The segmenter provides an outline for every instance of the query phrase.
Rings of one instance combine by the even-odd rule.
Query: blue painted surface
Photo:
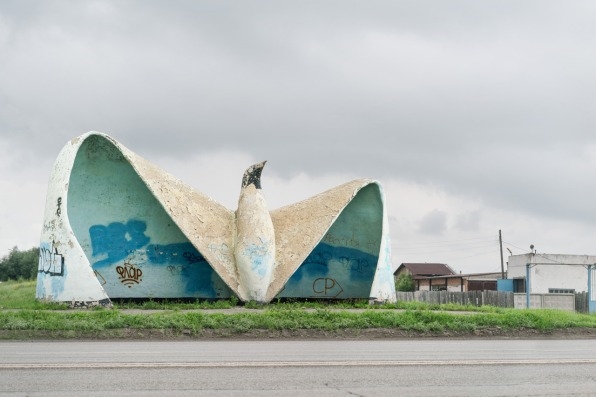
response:
[[[150,238],[140,232],[146,230],[145,222],[137,220],[127,222],[127,225],[133,225],[138,234],[133,238],[122,240],[123,232],[123,224],[113,223],[106,227],[95,225],[90,228],[91,244],[94,248],[92,258],[104,258],[92,262],[92,266],[111,298],[120,295],[124,297],[199,297],[212,299],[217,298],[226,298],[230,296],[230,290],[223,282],[196,248],[188,241],[170,244],[146,244],[139,246],[141,242],[149,242]],[[105,241],[117,242],[108,249],[100,249]],[[99,237],[99,242],[93,239]]]
[[[98,280],[110,298],[228,298],[231,294],[230,290],[202,256],[188,240],[154,197],[129,163],[112,143],[100,137],[92,136],[83,143],[76,157],[70,179],[67,204],[70,223],[77,239],[92,266]]]
[[[129,253],[146,245],[150,239],[144,233],[147,228],[146,222],[132,219],[126,223],[114,222],[106,226],[102,225],[94,225],[89,229],[89,233],[92,245],[92,255],[94,256],[105,254],[106,258],[95,263],[94,266],[100,267],[105,264],[113,264],[125,258]]]
[[[258,245],[256,244],[252,244],[245,247],[244,254],[245,256],[251,259],[251,268],[253,272],[263,278],[269,270],[268,265],[271,261],[272,254],[268,251],[266,242]]]
[[[190,242],[164,245],[163,246],[152,244],[147,247],[147,256],[150,261],[157,264],[171,263],[180,264],[193,264],[199,262],[206,262],[205,258],[196,249]]]
[[[345,299],[356,298],[368,298],[376,267],[378,257],[353,248],[337,247],[321,242],[292,276],[278,297],[299,297]]]
[[[366,299],[370,297],[371,288],[379,259],[379,252],[382,236],[382,203],[379,190],[376,186],[369,185],[358,192],[356,196],[345,208],[320,242],[289,280],[284,289],[279,293],[277,297],[288,298]]]
[[[500,291],[509,292],[513,292],[514,290],[514,280],[510,279],[498,279],[497,282],[497,290]]]

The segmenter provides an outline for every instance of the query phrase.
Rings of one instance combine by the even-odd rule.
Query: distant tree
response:
[[[0,259],[0,281],[24,279],[33,279],[37,276],[37,272],[39,259],[39,248],[35,247],[25,251],[21,251],[15,246],[8,255]]]
[[[415,291],[415,284],[412,275],[409,273],[403,273],[397,278],[396,285],[396,289],[397,291],[401,291],[408,292]]]

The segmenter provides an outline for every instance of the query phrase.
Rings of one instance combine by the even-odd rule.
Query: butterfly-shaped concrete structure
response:
[[[178,298],[223,299],[236,296],[243,301],[268,302],[275,298],[372,299],[395,302],[388,225],[382,188],[378,182],[364,179],[352,181],[295,204],[269,211],[261,191],[260,178],[264,162],[251,166],[244,174],[237,211],[228,209],[132,152],[112,138],[102,133],[90,132],[69,141],[58,156],[50,179],[41,241],[36,295],[38,299],[70,303],[74,305],[109,304],[113,298]]]

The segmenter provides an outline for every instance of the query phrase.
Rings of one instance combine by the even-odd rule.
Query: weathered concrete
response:
[[[41,237],[37,295],[39,299],[88,304],[103,304],[114,298],[193,298],[216,299],[236,295],[242,300],[269,301],[275,297],[318,298],[372,298],[395,301],[388,228],[382,188],[376,181],[355,180],[298,203],[269,212],[260,188],[260,172],[264,163],[250,167],[245,175],[237,212],[231,211],[135,154],[107,135],[93,132],[71,140],[58,155],[49,183],[43,231]]]
[[[260,188],[260,174],[265,162],[250,167],[245,174],[236,213],[237,238],[234,251],[240,284],[240,296],[244,301],[253,300],[259,302],[267,302],[266,293],[269,286],[273,269],[275,265],[275,233],[270,214]]]

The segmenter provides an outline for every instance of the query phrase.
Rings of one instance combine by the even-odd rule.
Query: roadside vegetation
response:
[[[453,305],[429,305],[417,302],[404,302],[388,305],[370,305],[365,301],[332,303],[312,302],[276,302],[265,305],[250,303],[241,306],[235,299],[213,302],[163,301],[128,302],[116,303],[113,309],[99,308],[84,310],[67,310],[66,305],[48,304],[35,301],[35,281],[10,281],[0,283],[0,338],[22,339],[33,338],[89,338],[204,336],[240,336],[257,332],[262,338],[268,335],[308,337],[310,332],[316,332],[320,335],[331,336],[350,330],[352,336],[360,332],[364,333],[374,330],[385,336],[479,336],[504,335],[514,337],[522,331],[531,331],[536,334],[571,329],[587,329],[596,333],[596,316],[553,310],[523,310]],[[221,309],[243,308],[225,313]]]
[[[5,256],[0,258],[0,281],[17,280],[26,280],[36,278],[38,269],[39,247],[34,247],[24,251],[19,250],[16,246]]]

